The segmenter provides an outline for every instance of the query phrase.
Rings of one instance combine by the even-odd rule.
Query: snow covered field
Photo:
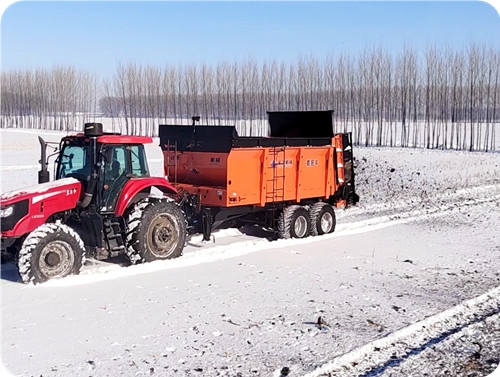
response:
[[[270,241],[272,235],[254,227],[216,231],[213,243],[203,243],[200,236],[193,236],[180,259],[128,267],[102,262],[86,266],[80,275],[33,286],[19,284],[13,264],[2,264],[2,363],[12,374],[24,376],[286,376],[437,376],[486,376],[498,367],[500,350],[500,154],[388,148],[355,148],[357,191],[361,198],[359,206],[337,211],[337,228],[334,234],[300,240]],[[36,183],[39,154],[38,133],[30,131],[1,130],[1,193]],[[153,173],[161,175],[162,155],[156,143],[147,150]],[[45,140],[57,141],[62,134],[43,133]],[[324,324],[318,326],[319,316]]]

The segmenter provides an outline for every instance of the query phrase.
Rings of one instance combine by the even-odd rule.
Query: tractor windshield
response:
[[[56,176],[56,179],[71,177],[81,180],[90,180],[90,170],[91,166],[89,152],[89,145],[66,144],[58,158],[58,168]]]

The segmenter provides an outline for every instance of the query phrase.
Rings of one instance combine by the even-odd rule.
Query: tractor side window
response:
[[[143,145],[130,145],[131,154],[132,170],[132,174],[137,177],[148,177],[149,173],[147,165],[147,162]]]
[[[63,153],[60,155],[59,168],[57,176],[59,178],[72,177],[83,180],[88,180],[90,175],[90,162],[87,148],[85,146],[71,145],[67,145],[64,149]]]
[[[126,168],[126,152],[125,148],[121,147],[115,149],[115,156],[114,158],[120,165],[119,171],[121,175],[125,170]]]
[[[126,149],[122,146],[109,146],[104,149],[103,153],[104,155],[103,164],[104,182],[110,184],[122,175],[126,170]]]

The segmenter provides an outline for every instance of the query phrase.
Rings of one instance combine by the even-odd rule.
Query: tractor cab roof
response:
[[[63,141],[70,141],[79,140],[80,143],[86,143],[90,142],[90,138],[95,138],[99,144],[148,144],[153,142],[153,139],[150,137],[127,135],[122,135],[119,133],[112,133],[104,132],[102,123],[84,123],[84,133],[78,133],[75,135],[70,135],[64,138],[63,137]]]
[[[149,144],[153,142],[152,137],[130,135],[110,134],[105,133],[101,136],[96,137],[99,144]],[[83,139],[88,142],[90,138],[82,133],[77,133],[79,134],[66,136],[64,139],[66,140]]]

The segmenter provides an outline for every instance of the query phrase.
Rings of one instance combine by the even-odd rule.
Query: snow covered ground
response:
[[[13,264],[2,264],[1,292],[2,306],[2,365],[16,376],[132,376],[147,375],[170,376],[432,376],[487,376],[499,366],[500,344],[500,154],[379,148],[355,148],[357,191],[361,198],[359,206],[337,211],[337,228],[334,234],[302,240],[272,240],[272,235],[254,227],[217,231],[211,244],[202,242],[200,236],[192,236],[182,258],[128,267],[102,262],[85,266],[81,274],[35,286],[19,284]],[[1,193],[36,183],[39,154],[38,134],[30,131],[1,130]],[[161,176],[162,156],[157,144],[147,148],[152,171]],[[57,141],[61,134],[44,132],[44,139]]]

